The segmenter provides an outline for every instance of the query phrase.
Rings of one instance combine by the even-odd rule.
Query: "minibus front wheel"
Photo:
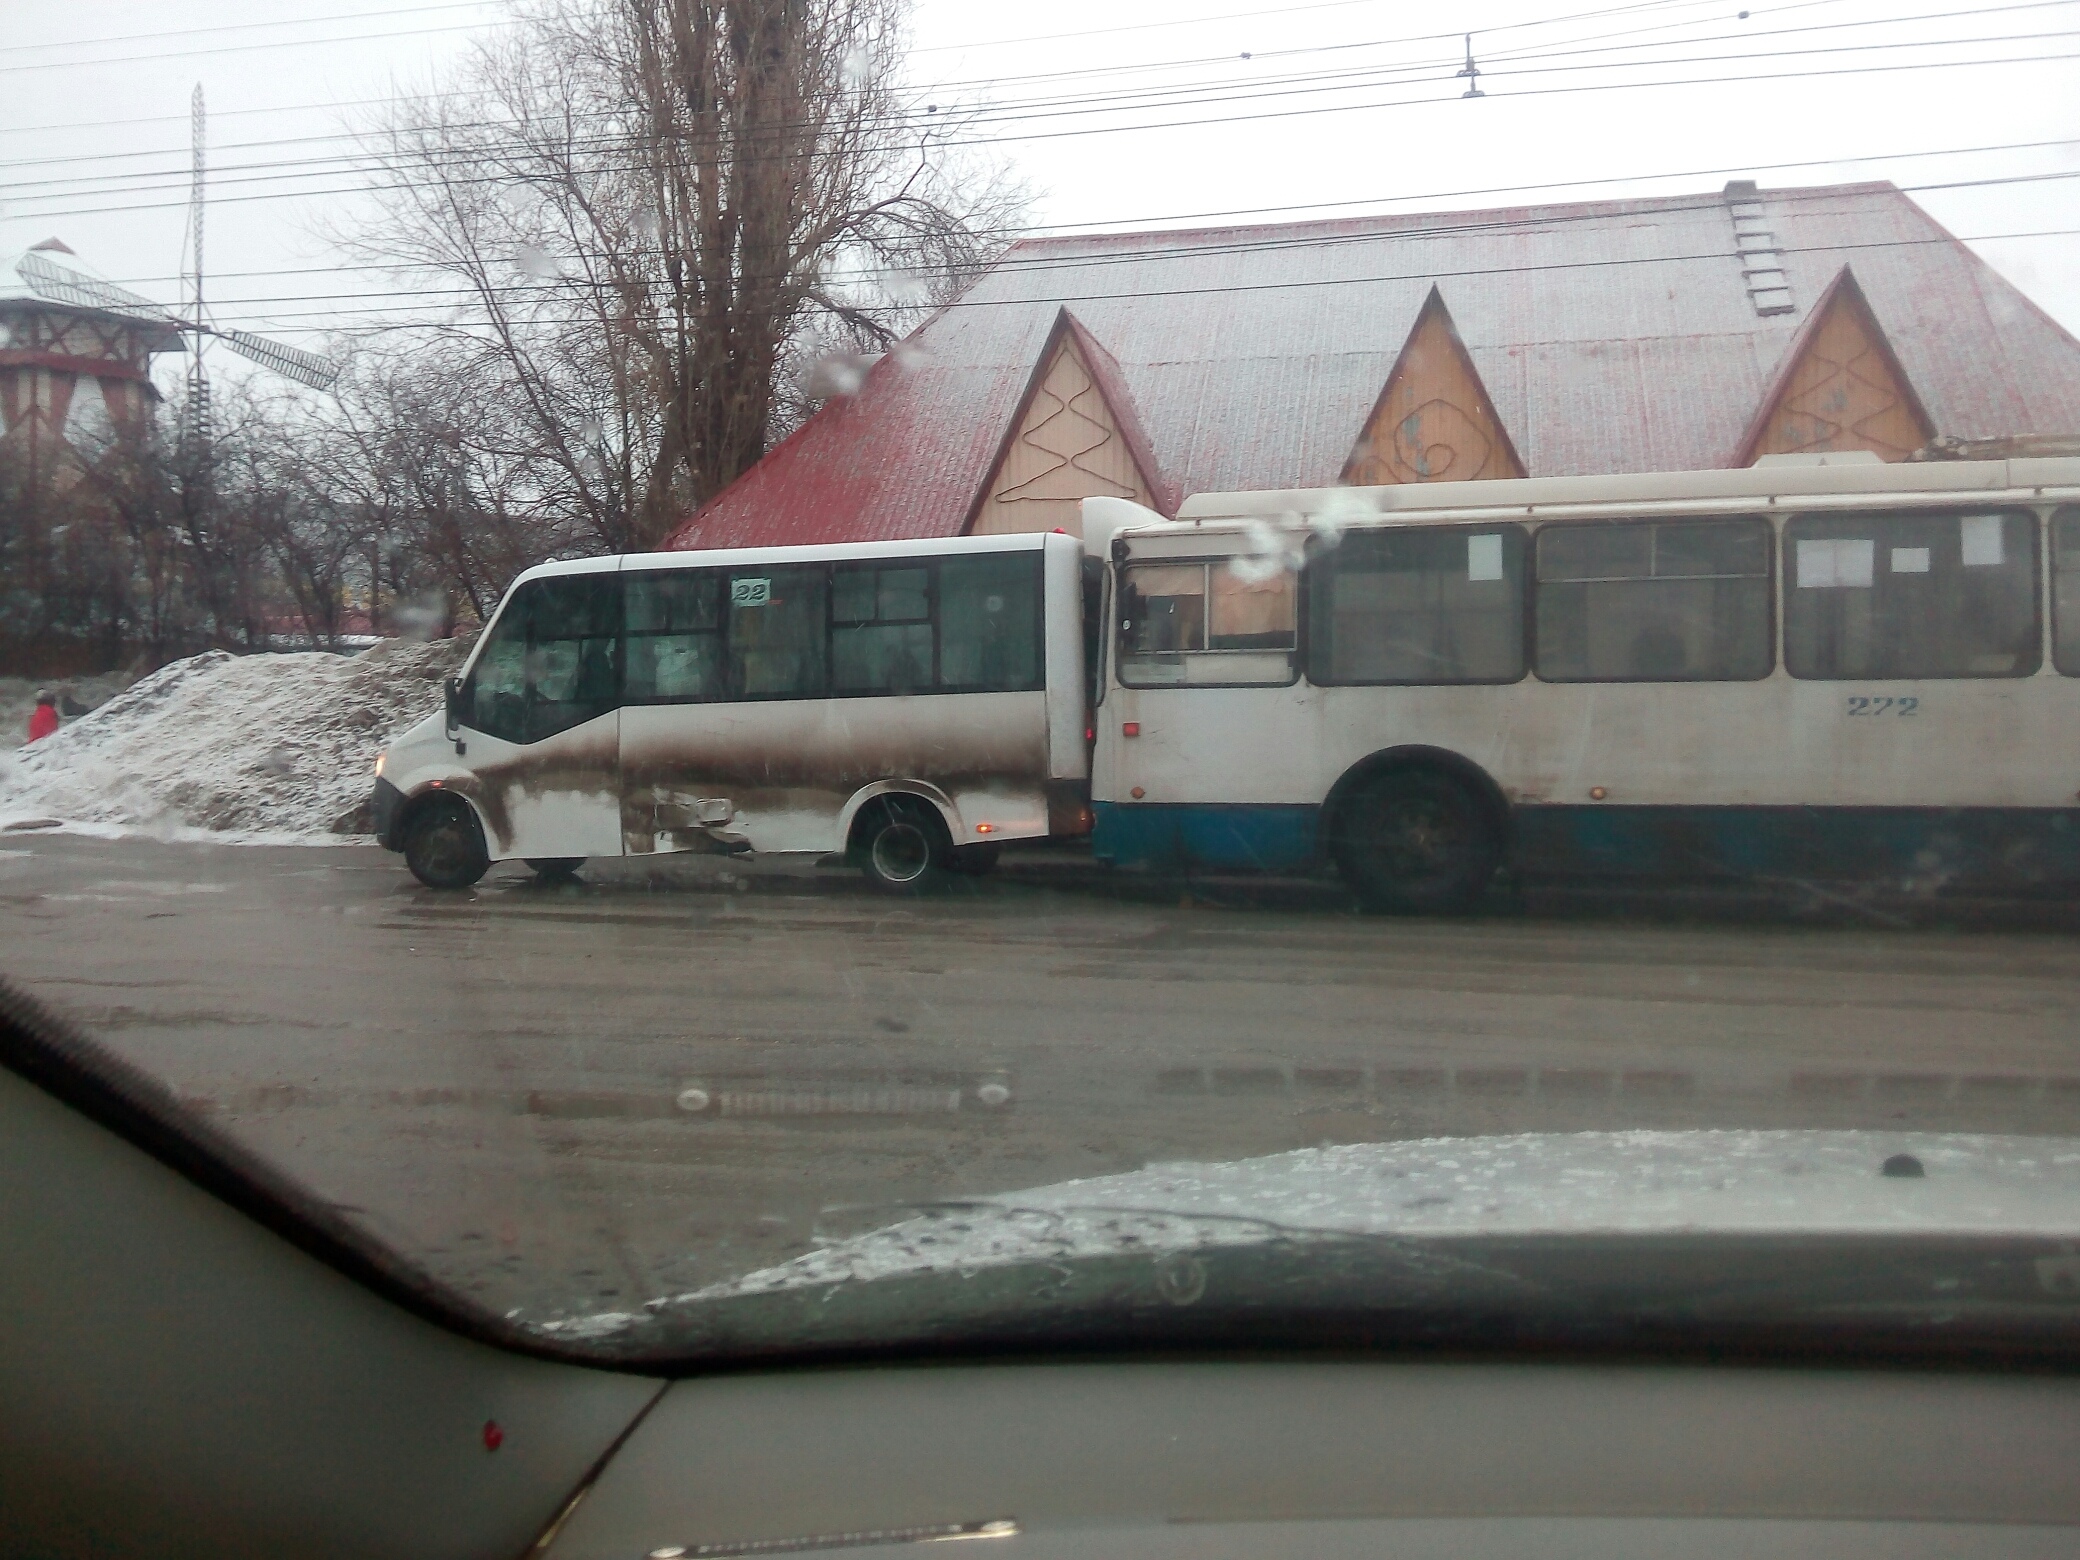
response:
[[[405,827],[403,851],[408,869],[426,886],[438,889],[469,888],[483,877],[490,863],[480,824],[468,804],[455,797],[439,797],[421,804]]]
[[[854,828],[852,854],[866,877],[878,890],[895,895],[915,895],[944,883],[952,847],[943,823],[933,806],[915,797],[891,794],[867,804]]]

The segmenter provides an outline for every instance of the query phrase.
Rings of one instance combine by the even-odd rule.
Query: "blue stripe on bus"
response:
[[[1873,880],[1935,888],[1976,886],[2018,888],[2080,883],[2080,808],[1974,808],[1715,806],[1542,806],[1516,809],[1514,861],[1527,872],[1695,879]]]
[[[1117,866],[1212,867],[1278,872],[1304,869],[1314,861],[1317,805],[1183,804],[1134,804],[1096,802],[1091,846],[1096,857]]]
[[[1725,806],[1533,805],[1514,809],[1511,861],[1532,874],[1681,879],[1881,881],[1932,888],[2080,887],[2080,808],[1852,808]],[[1313,805],[1173,804],[1095,802],[1092,852],[1111,865],[1290,872],[1307,869],[1317,862],[1319,808]]]

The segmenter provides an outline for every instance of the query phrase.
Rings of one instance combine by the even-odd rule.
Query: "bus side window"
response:
[[[727,697],[726,665],[723,653],[721,602],[723,577],[718,571],[683,569],[626,574],[627,648],[626,698],[629,703],[703,702]]]
[[[938,564],[939,686],[948,691],[1030,691],[1044,686],[1042,646],[1042,554],[1035,550],[942,559]]]
[[[507,603],[472,671],[467,696],[472,728],[514,743],[536,742],[616,709],[620,701],[621,588],[617,575],[587,574],[540,579],[523,586]]]
[[[1202,562],[1128,565],[1120,571],[1119,677],[1127,686],[1200,685],[1282,685],[1292,681],[1295,638],[1294,576],[1283,568],[1260,575],[1248,559]]]
[[[1525,674],[1524,617],[1525,532],[1513,525],[1476,530],[1464,527],[1395,528],[1346,533],[1338,547],[1320,554],[1309,567],[1309,675],[1313,682],[1331,685],[1515,682]]]
[[[2058,671],[2069,676],[2080,676],[2080,507],[2069,506],[2056,511],[2052,519],[2053,566],[2054,663]]]
[[[1767,676],[1772,666],[1769,526],[1761,517],[1702,521],[1609,521],[1547,525],[1536,536],[1536,672],[1545,681],[1677,681],[1752,680]]]
[[[1792,676],[1813,679],[2024,677],[2040,666],[2036,516],[2028,511],[1807,514],[1791,518],[1784,530],[1785,663]]]
[[[1132,565],[1122,571],[1122,654],[1127,656],[1160,655],[1205,650],[1207,564],[1192,563],[1171,565]]]
[[[1282,567],[1267,576],[1252,566],[1240,570],[1232,563],[1209,565],[1208,647],[1215,650],[1291,650],[1296,646],[1294,576]]]

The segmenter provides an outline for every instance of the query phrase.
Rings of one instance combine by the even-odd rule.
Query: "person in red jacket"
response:
[[[56,704],[56,695],[44,690],[37,695],[36,704],[28,722],[28,741],[32,743],[50,735],[59,729],[60,722]]]

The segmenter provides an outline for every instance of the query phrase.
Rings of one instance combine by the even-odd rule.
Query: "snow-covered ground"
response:
[[[1006,1263],[1251,1243],[1290,1233],[1423,1236],[1678,1232],[1755,1233],[1835,1232],[2072,1235],[2080,1231],[2080,1140],[1856,1131],[1636,1131],[1425,1140],[1345,1145],[1225,1163],[1161,1165],[934,1209],[683,1298],[703,1299],[934,1270],[969,1270]],[[1925,1174],[1909,1178],[1881,1174],[1885,1160],[1901,1153],[1917,1158]]]
[[[76,828],[134,830],[168,837],[258,840],[333,839],[352,830],[372,787],[375,755],[394,734],[441,707],[441,681],[460,664],[467,642],[389,640],[351,657],[319,652],[235,656],[218,650],[171,663],[39,743],[0,753],[0,827],[48,818]]]
[[[665,1309],[742,1296],[930,1273],[969,1275],[1004,1265],[1134,1254],[1154,1257],[1215,1247],[1309,1238],[1693,1234],[1976,1235],[2069,1239],[2080,1234],[2080,1138],[1813,1130],[1704,1130],[1548,1133],[1342,1145],[1229,1162],[1151,1165],[1143,1170],[882,1213],[911,1215],[827,1244],[785,1263],[651,1302],[643,1311],[602,1311],[527,1322],[566,1340],[607,1340],[644,1324]],[[1904,1154],[1919,1164],[1920,1175],[1886,1173],[1886,1162]]]

